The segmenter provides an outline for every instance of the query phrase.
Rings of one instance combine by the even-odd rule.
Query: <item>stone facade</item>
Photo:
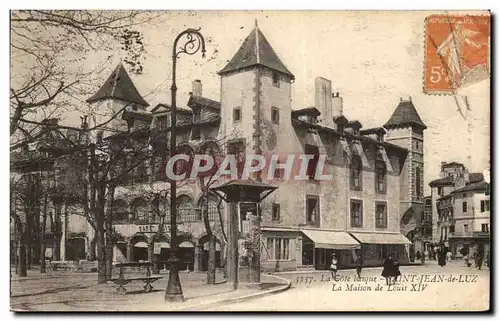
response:
[[[178,111],[177,143],[193,153],[202,153],[204,144],[210,143],[223,154],[228,153],[228,145],[235,141],[242,142],[245,155],[278,155],[280,162],[284,164],[288,155],[312,155],[316,159],[325,155],[323,174],[332,176],[332,180],[283,180],[281,176],[273,177],[272,184],[278,187],[260,206],[261,222],[261,269],[266,270],[291,270],[305,268],[327,269],[334,251],[338,256],[340,268],[355,265],[355,258],[361,255],[365,266],[380,265],[389,253],[403,264],[409,261],[408,239],[403,236],[413,229],[423,198],[423,125],[414,107],[413,112],[418,120],[395,120],[375,130],[360,131],[361,123],[357,121],[349,122],[343,115],[342,98],[339,93],[333,93],[331,80],[319,77],[315,81],[315,106],[297,110],[291,108],[291,88],[294,77],[279,60],[257,26],[230,63],[219,73],[221,84],[220,103],[204,98],[201,83],[194,80],[189,109]],[[165,219],[163,230],[159,230],[161,219],[153,215],[152,201],[145,196],[151,186],[168,190],[168,184],[157,177],[158,163],[149,164],[143,181],[124,184],[116,189],[114,214],[118,215],[114,225],[117,235],[117,247],[127,259],[156,261],[160,264],[168,258],[170,245],[168,205],[164,207]],[[183,268],[201,270],[206,267],[207,253],[205,227],[200,215],[202,190],[197,182],[183,182],[177,192],[179,211],[179,241]],[[149,112],[143,107],[132,108],[131,112],[141,119],[134,128],[148,128],[152,135],[163,134],[163,142],[152,148],[162,148],[168,139],[169,107],[163,104]],[[223,261],[225,241],[226,204],[213,200],[209,202],[210,214],[210,225],[217,239],[218,266]],[[109,97],[91,104],[97,108],[107,105],[112,113],[131,105],[120,97]],[[331,236],[331,243],[326,245],[307,236],[321,233]],[[122,131],[127,122],[120,118],[111,124],[113,130]],[[87,230],[87,252],[90,248],[89,241],[93,233]],[[334,241],[341,236],[348,238],[349,242]],[[244,204],[240,204],[240,215],[245,213]],[[352,241],[359,250],[349,247]],[[398,105],[395,113],[402,113]],[[200,135],[194,135],[195,128]]]

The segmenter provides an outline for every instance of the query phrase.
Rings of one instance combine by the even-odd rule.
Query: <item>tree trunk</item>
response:
[[[202,210],[204,223],[208,238],[209,246],[208,270],[207,273],[207,284],[215,284],[215,238],[212,231],[209,220],[208,213],[208,204],[209,200],[208,195],[208,191],[205,191],[203,196],[204,200]]]
[[[14,258],[15,270],[16,276],[19,272],[19,242],[16,237],[14,249]]]
[[[96,231],[96,238],[97,254],[98,268],[97,266],[98,274],[98,284],[101,284],[106,282],[106,263],[105,256],[106,258],[105,251],[105,237],[104,228],[103,224],[98,224]]]
[[[61,259],[60,247],[60,243],[62,238],[62,235],[58,233],[54,235],[53,252],[53,260],[56,261],[60,261]]]
[[[26,257],[26,253],[25,236],[23,231],[23,235],[21,235],[19,250],[19,276],[22,277],[26,277],[27,275]]]
[[[107,279],[111,279],[112,277],[113,250],[114,246],[113,240],[112,211],[112,205],[114,198],[114,187],[110,186],[108,190],[108,197],[106,198],[105,211],[106,216],[105,217],[105,224],[106,238],[105,242],[106,246],[106,273]]]
[[[209,240],[209,254],[208,265],[207,280],[207,284],[215,284],[216,276],[216,266],[215,262],[216,256],[216,240],[214,235],[212,235]]]
[[[96,246],[97,240],[95,234],[94,236],[90,242],[89,257],[89,261],[95,261],[96,259]]]
[[[46,249],[45,236],[46,230],[47,210],[47,197],[45,200],[44,212],[43,214],[41,227],[40,232],[40,262],[41,264],[40,269],[40,273],[46,273],[45,254]]]
[[[28,242],[30,243],[26,244],[26,264],[26,268],[27,270],[31,270],[32,260],[32,244],[29,244],[32,242]]]
[[[111,279],[112,277],[112,273],[113,251],[113,245],[111,232],[112,228],[112,224],[111,224],[110,220],[106,219],[106,231],[105,235],[106,235],[105,241],[106,271],[106,275],[107,279]]]
[[[45,241],[41,241],[43,242],[40,245],[40,260],[41,264],[40,269],[40,273],[46,273],[46,267],[45,256],[46,246]]]

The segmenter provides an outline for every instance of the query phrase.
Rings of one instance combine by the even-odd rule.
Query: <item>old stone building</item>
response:
[[[262,270],[290,270],[306,268],[327,269],[333,251],[338,254],[340,267],[353,265],[356,257],[360,254],[365,265],[380,265],[390,253],[402,263],[408,262],[411,243],[407,237],[412,238],[423,212],[423,132],[426,128],[411,100],[395,99],[395,111],[386,124],[373,128],[362,128],[361,120],[348,120],[343,113],[344,106],[341,95],[333,90],[332,81],[321,77],[316,78],[314,86],[315,104],[292,109],[291,89],[295,77],[278,56],[260,29],[255,26],[228,64],[219,72],[221,84],[220,102],[203,97],[202,83],[194,79],[187,107],[178,108],[176,121],[178,152],[188,154],[236,154],[244,158],[248,155],[276,155],[280,164],[286,163],[288,155],[311,155],[306,175],[310,178],[305,180],[283,179],[283,172],[277,168],[270,183],[279,187],[259,206],[262,219],[261,264]],[[165,177],[165,170],[170,122],[170,105],[160,104],[149,110],[149,105],[139,93],[123,66],[119,65],[96,93],[86,101],[104,117],[99,122],[114,114],[122,115],[106,125],[96,137],[114,137],[130,127],[139,139],[147,139],[155,154],[152,160],[134,169],[117,189],[113,205],[114,227],[118,236],[116,247],[128,260],[167,261],[170,246],[168,194],[163,201],[160,209],[164,216],[155,215],[150,195],[152,191],[169,190]],[[198,181],[180,182],[177,193],[180,250],[184,269],[206,270],[208,257],[207,234],[201,213],[203,203],[202,190]],[[208,205],[210,226],[217,239],[217,265],[224,254],[226,209],[224,203],[215,196],[209,196]],[[321,155],[325,155],[323,174],[332,176],[332,180],[316,180],[315,175]],[[239,212],[242,217],[249,211],[257,211],[255,204],[240,204]],[[87,231],[86,252],[94,232]]]
[[[470,249],[481,246],[487,252],[489,251],[490,229],[490,206],[489,185],[484,180],[483,173],[469,173],[467,169],[463,164],[455,162],[441,162],[441,178],[434,180],[429,183],[431,187],[432,206],[434,243],[443,243],[450,248],[453,255],[460,257],[462,248]]]

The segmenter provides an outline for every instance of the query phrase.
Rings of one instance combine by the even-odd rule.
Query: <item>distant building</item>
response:
[[[441,178],[434,180],[429,183],[431,187],[433,230],[433,242],[448,245],[455,256],[460,256],[460,250],[465,247],[483,246],[488,252],[490,235],[490,207],[489,184],[484,181],[483,173],[469,173],[463,164],[455,162],[447,163],[442,161],[441,168]]]

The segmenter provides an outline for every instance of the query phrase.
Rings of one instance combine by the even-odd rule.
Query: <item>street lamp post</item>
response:
[[[172,54],[172,74],[171,97],[171,113],[170,146],[170,154],[172,158],[175,154],[176,150],[176,95],[177,91],[176,80],[176,67],[177,59],[181,53],[193,55],[201,49],[203,58],[205,55],[205,42],[203,37],[199,31],[201,29],[191,29],[191,28],[179,33],[174,42]],[[171,207],[170,211],[171,219],[171,256],[168,260],[170,264],[169,279],[165,294],[165,301],[176,302],[184,300],[178,271],[177,244],[177,219],[176,192],[176,184],[175,180],[171,180]],[[185,36],[186,42],[178,47],[178,41]]]

